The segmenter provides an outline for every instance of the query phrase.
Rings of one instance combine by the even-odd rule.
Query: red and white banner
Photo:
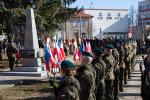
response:
[[[131,26],[129,27],[128,38],[131,38],[133,34],[133,30]]]

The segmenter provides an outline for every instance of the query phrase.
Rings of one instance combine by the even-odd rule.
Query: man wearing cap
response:
[[[125,46],[124,44],[125,56],[124,60],[125,64],[125,68],[124,79],[124,84],[127,84],[127,75],[129,79],[130,77],[131,63],[131,56],[130,51],[131,53],[130,49],[131,50],[130,46],[129,41],[126,41]]]
[[[105,100],[105,82],[104,81],[106,64],[105,63],[102,59],[102,57],[103,51],[97,48],[95,49],[94,50],[94,58],[92,62],[92,64],[96,72],[96,100]]]
[[[123,81],[124,77],[125,65],[124,61],[125,53],[123,46],[123,42],[121,43],[120,41],[120,43],[117,47],[117,49],[119,53],[119,71],[120,69],[119,74],[119,91],[122,92],[123,92]]]
[[[67,60],[64,60],[61,64],[62,69],[62,73],[63,77],[61,80],[60,88],[59,89],[59,93],[57,99],[58,100],[80,100],[79,93],[80,95],[80,85],[77,79],[74,77],[75,73],[75,69],[76,69],[74,64],[71,62]]]
[[[114,100],[119,100],[118,94],[119,88],[119,70],[120,72],[119,67],[119,52],[118,52],[116,43],[115,42],[113,47],[115,48],[112,50],[112,54],[115,60],[114,73],[115,78],[114,81]]]
[[[93,58],[92,60],[92,55],[88,52],[83,52],[81,58],[81,65],[77,71],[76,78],[77,78],[79,82],[81,87],[80,100],[96,100],[95,95],[95,86],[96,72],[92,66],[92,63],[91,65]]]
[[[105,55],[103,57],[104,62],[106,63],[105,78],[105,92],[106,90],[105,95],[105,99],[108,100],[113,100],[114,99],[113,94],[113,87],[114,75],[113,71],[114,73],[115,60],[112,54],[112,49],[113,49],[112,45],[108,44],[106,45],[105,46],[105,51],[104,49]]]

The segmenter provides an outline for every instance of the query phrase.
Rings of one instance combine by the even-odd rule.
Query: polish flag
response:
[[[47,42],[44,47],[45,55],[45,59],[46,63],[45,61],[46,67],[46,69],[49,73],[55,65],[54,62],[53,53],[52,55],[51,49],[49,45],[50,40],[51,39],[47,38]]]
[[[54,55],[57,55],[58,61],[61,62],[63,61],[63,59],[60,49],[58,45],[58,42],[55,42],[54,53]]]
[[[87,52],[92,53],[91,45],[89,41],[88,43],[86,40],[86,50]]]
[[[62,56],[62,60],[64,60],[65,59],[65,55],[63,46],[63,42],[61,40],[60,47],[60,51]]]
[[[55,68],[53,69],[53,73],[59,72],[59,69],[61,69],[60,65],[63,60],[63,59],[60,49],[58,45],[58,42],[55,42],[54,51],[53,52],[55,64]]]
[[[132,27],[129,27],[128,38],[131,38],[133,34],[132,29]]]
[[[75,61],[81,60],[79,58],[79,48],[78,50],[76,39],[74,43],[75,49],[75,51],[73,59]]]

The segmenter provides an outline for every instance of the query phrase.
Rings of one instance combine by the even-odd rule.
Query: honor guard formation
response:
[[[128,84],[127,80],[132,78],[131,77],[131,72],[135,70],[134,69],[138,55],[139,51],[140,51],[138,45],[137,41],[131,38],[126,40],[116,39],[110,38],[106,38],[102,40],[96,38],[94,39],[82,39],[82,41],[80,45],[78,45],[79,51],[81,53],[78,65],[76,65],[70,61],[69,60],[65,60],[61,62],[61,78],[60,85],[56,87],[54,83],[54,80],[50,79],[50,83],[55,87],[55,93],[58,100],[120,100],[118,94],[119,92],[123,92],[124,90],[123,84]],[[145,97],[150,95],[150,91],[149,80],[150,78],[147,78],[147,83],[144,81],[147,74],[150,68],[149,63],[148,63],[150,60],[148,60],[150,56],[149,55],[150,51],[147,45],[147,55],[146,57],[142,56],[144,57],[144,62],[145,70],[142,75],[143,79],[142,83],[143,83],[142,91],[141,95],[147,99],[143,99],[145,100],[149,100]],[[83,44],[87,44],[90,43],[91,45],[91,50],[92,52],[87,51],[86,46]]]

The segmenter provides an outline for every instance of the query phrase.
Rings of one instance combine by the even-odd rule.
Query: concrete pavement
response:
[[[142,97],[140,96],[141,94],[141,74],[139,65],[142,60],[142,58],[139,58],[137,61],[134,71],[132,71],[131,75],[131,79],[128,79],[127,84],[122,86],[124,86],[124,92],[120,92],[120,94],[119,92],[120,100],[142,100]]]

